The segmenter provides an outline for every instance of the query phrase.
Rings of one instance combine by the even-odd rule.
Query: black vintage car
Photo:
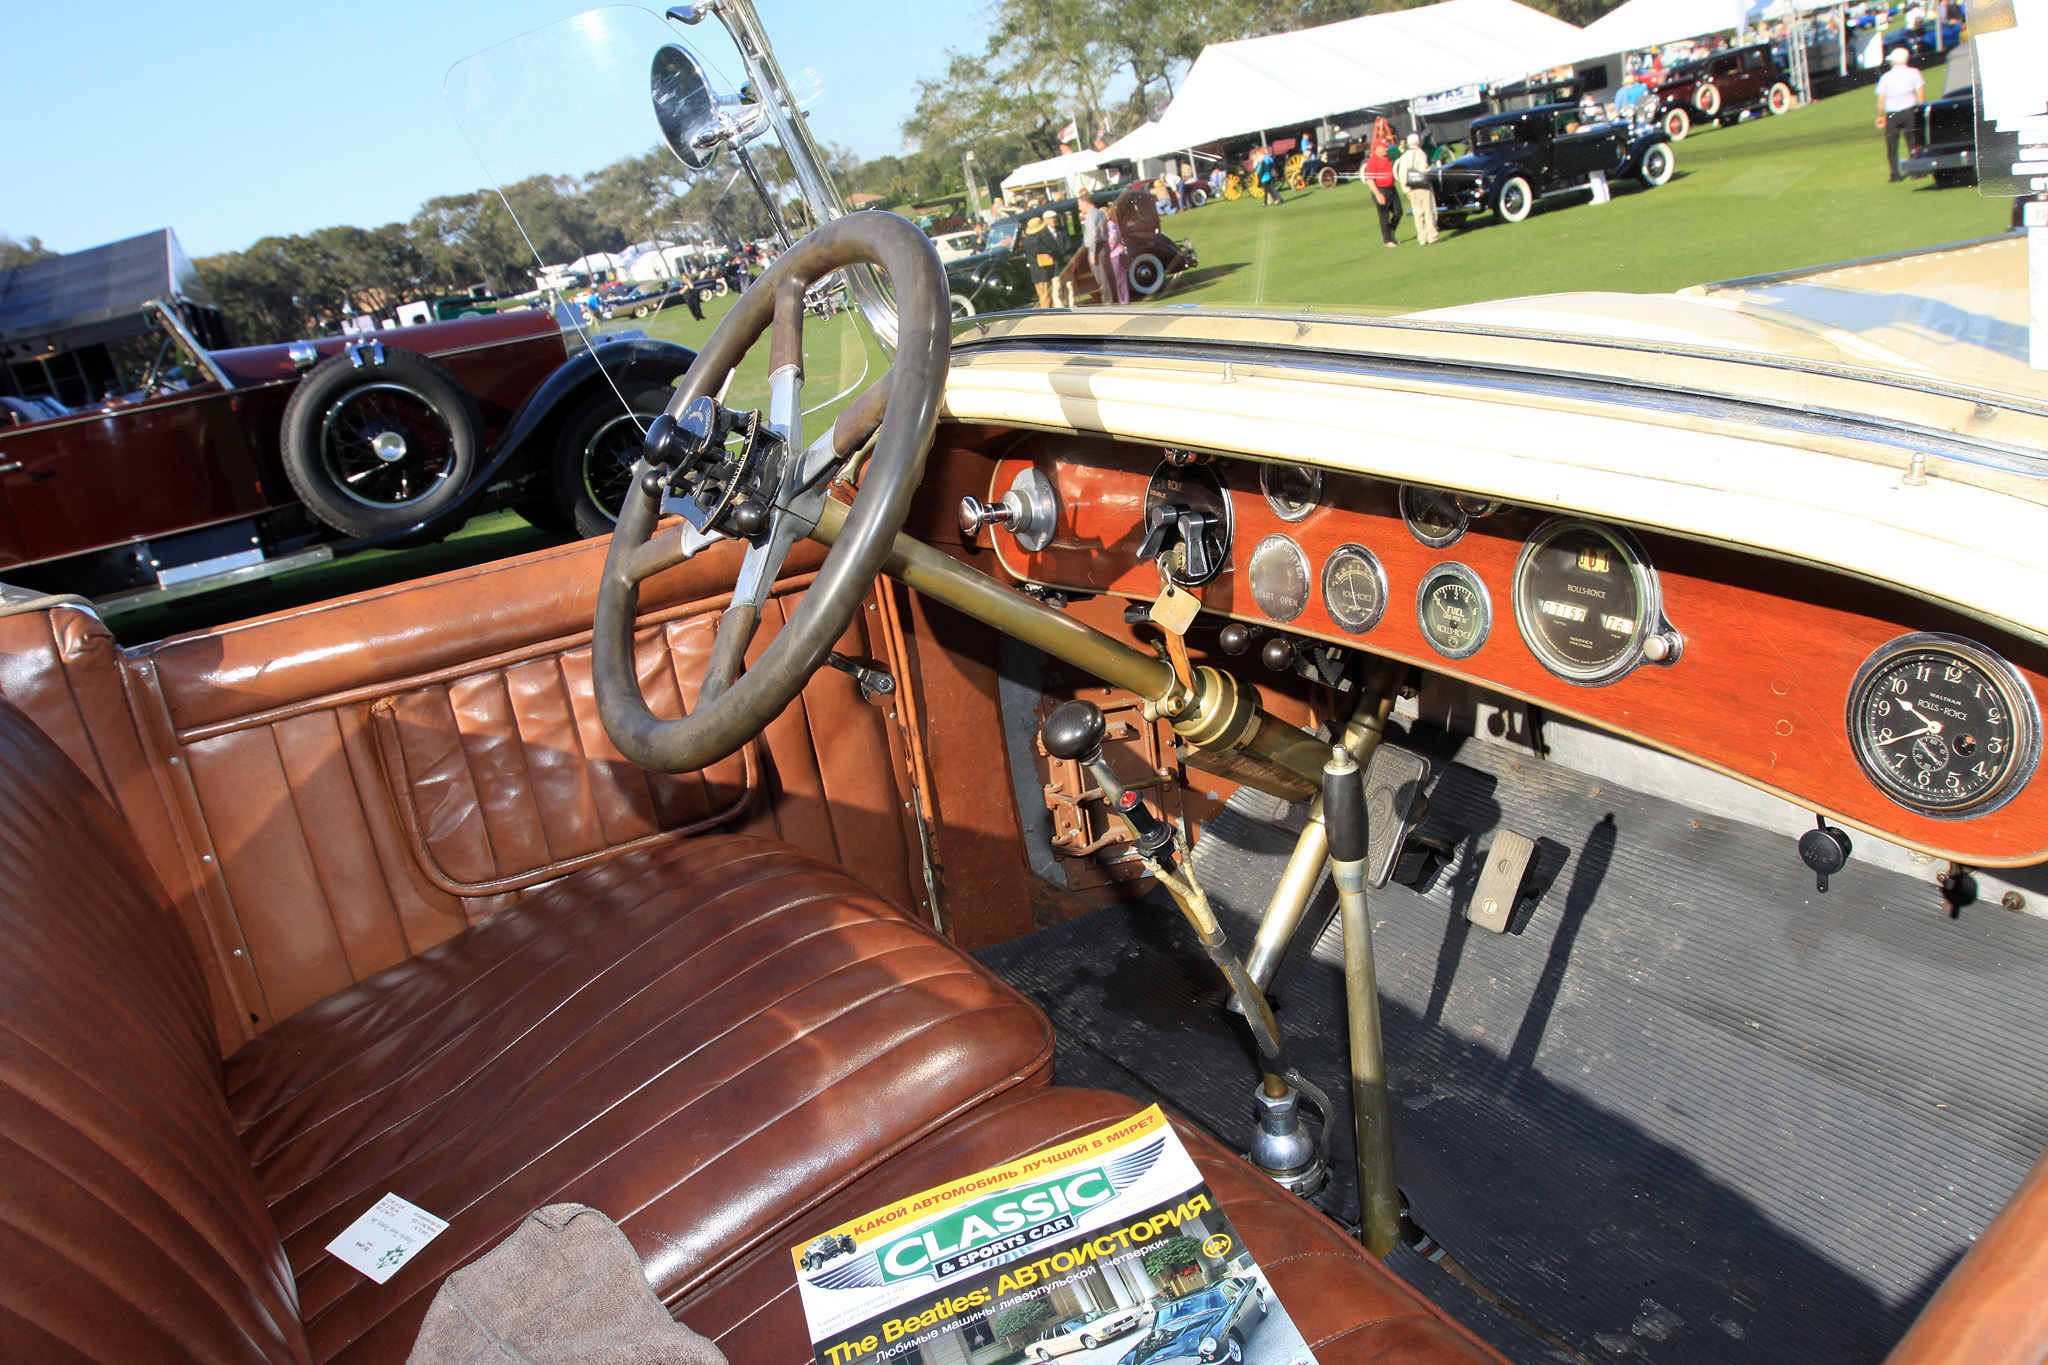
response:
[[[1915,108],[1907,139],[1911,154],[1900,161],[1900,175],[1910,178],[1929,174],[1937,187],[1972,185],[1977,181],[1976,144],[1976,100],[1973,86],[1965,86]]]
[[[990,224],[985,251],[947,263],[946,269],[952,312],[957,319],[987,312],[1034,308],[1037,301],[1024,255],[1014,245],[1032,216],[1052,215],[1062,279],[1072,282],[1077,298],[1098,292],[1086,254],[1081,252],[1080,197],[1055,201],[1031,210],[996,219]],[[1127,247],[1126,269],[1134,302],[1159,295],[1172,274],[1194,268],[1198,262],[1193,247],[1162,232],[1157,206],[1151,194],[1135,187],[1090,192],[1087,198],[1115,215]]]
[[[1492,210],[1502,222],[1517,223],[1527,219],[1539,197],[1587,189],[1599,172],[1611,183],[1633,175],[1647,188],[1665,184],[1675,172],[1675,158],[1668,136],[1659,128],[1635,129],[1621,121],[1582,123],[1578,104],[1555,104],[1473,120],[1470,130],[1468,154],[1425,173],[1436,198],[1441,222],[1457,227],[1468,215]]]

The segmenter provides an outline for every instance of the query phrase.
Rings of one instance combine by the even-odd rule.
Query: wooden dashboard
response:
[[[2022,865],[2048,858],[2048,779],[2016,777],[2017,789],[1993,809],[1942,818],[1915,811],[1888,796],[1858,764],[1847,721],[1852,685],[1875,650],[1914,632],[1937,632],[1971,639],[2009,663],[2036,698],[2048,692],[2048,651],[1911,596],[1818,568],[1631,528],[1661,594],[1661,612],[1682,644],[1674,662],[1641,665],[1600,686],[1573,682],[1552,672],[1531,648],[1515,611],[1516,566],[1526,544],[1555,513],[1511,507],[1471,519],[1460,537],[1438,548],[1424,544],[1403,519],[1398,485],[1326,471],[1314,506],[1297,520],[1283,520],[1261,489],[1259,462],[1220,460],[1203,467],[1220,477],[1233,526],[1223,568],[1197,591],[1204,612],[1285,633],[1400,658],[1639,739],[1923,851],[1974,866]],[[1052,481],[1058,508],[1049,544],[1031,554],[1005,529],[992,534],[1001,563],[1016,577],[1049,587],[1152,601],[1163,587],[1158,564],[1139,561],[1149,481],[1162,464],[1158,448],[1086,438],[1031,435],[1008,448],[985,495],[993,502],[1031,465]],[[1418,586],[1443,564],[1468,567],[1492,602],[1491,632],[1468,657],[1451,658],[1432,646],[1418,621]],[[1376,624],[1352,634],[1332,614],[1319,585],[1330,555],[1347,545],[1367,549],[1383,570],[1386,604]],[[1278,624],[1254,601],[1246,571],[1254,549],[1271,536],[1286,536],[1303,551],[1311,583],[1299,615]],[[1256,651],[1242,660],[1248,675],[1260,670]]]

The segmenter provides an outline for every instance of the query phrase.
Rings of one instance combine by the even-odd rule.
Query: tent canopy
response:
[[[1511,0],[1445,0],[1438,4],[1368,16],[1293,32],[1205,47],[1160,121],[1144,124],[1097,156],[1101,160],[1139,160],[1244,135],[1316,122],[1331,115],[1390,104],[1468,84],[1515,79],[1570,59],[1568,54],[1580,50],[1580,29]]]
[[[0,270],[0,346],[61,338],[73,348],[141,333],[150,327],[147,305],[157,298],[215,308],[215,303],[172,231],[166,228],[85,250]]]
[[[1000,183],[1005,191],[1021,186],[1032,186],[1067,180],[1069,176],[1091,172],[1097,169],[1107,157],[1107,153],[1084,149],[1078,151],[1022,165],[1005,176]]]
[[[1574,60],[1636,51],[1686,39],[1731,31],[1752,22],[1769,0],[1629,0],[1585,27],[1572,54]]]

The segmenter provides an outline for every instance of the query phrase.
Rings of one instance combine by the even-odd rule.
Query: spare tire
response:
[[[1696,88],[1693,98],[1693,104],[1704,116],[1715,117],[1722,108],[1722,99],[1718,88],[1711,84],[1703,84]]]
[[[351,536],[365,537],[403,530],[441,512],[460,498],[481,457],[480,424],[472,397],[449,371],[423,354],[367,342],[313,366],[293,392],[282,418],[282,458],[289,482],[303,503],[319,520]]]
[[[1137,298],[1150,298],[1160,293],[1165,287],[1168,277],[1168,269],[1165,261],[1157,250],[1146,250],[1134,254],[1130,259],[1127,272],[1131,294]]]

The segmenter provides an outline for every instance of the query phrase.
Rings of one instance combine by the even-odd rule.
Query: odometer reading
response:
[[[1454,659],[1469,658],[1484,645],[1491,628],[1491,603],[1484,584],[1470,568],[1457,562],[1437,565],[1422,579],[1417,596],[1417,620],[1426,639],[1443,656]]]
[[[1638,549],[1619,533],[1585,522],[1550,522],[1529,538],[1518,560],[1515,583],[1516,621],[1528,646],[1547,669],[1571,682],[1590,685],[1614,681],[1641,661],[1645,637],[1659,626],[1657,581]]]
[[[1322,588],[1325,605],[1331,616],[1342,629],[1354,635],[1369,632],[1381,619],[1386,608],[1387,589],[1384,571],[1372,552],[1357,544],[1344,544],[1333,551],[1325,562],[1322,573]]]
[[[1959,637],[1921,634],[1903,637],[1881,648],[1859,669],[1849,700],[1848,725],[1857,759],[1873,782],[1894,801],[1927,815],[1954,819],[1982,814],[2005,803],[2026,783],[2039,759],[2041,722],[2030,688],[2013,667],[1984,647]]]

